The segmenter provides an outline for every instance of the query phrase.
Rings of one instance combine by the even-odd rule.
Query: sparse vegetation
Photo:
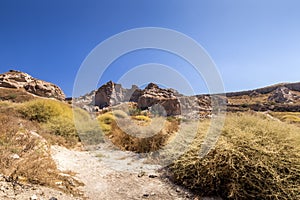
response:
[[[97,118],[99,122],[101,130],[105,133],[106,133],[110,132],[112,127],[112,123],[114,122],[115,117],[112,112],[108,112],[98,116]]]
[[[300,128],[293,125],[287,124],[272,120],[258,114],[237,114],[229,114],[221,135],[214,149],[204,158],[199,158],[199,153],[204,136],[208,126],[208,121],[201,122],[201,128],[190,150],[182,156],[169,167],[174,176],[174,180],[179,184],[191,189],[202,196],[215,195],[220,196],[224,199],[300,199]]]
[[[35,99],[34,98],[34,96],[28,93],[22,89],[6,88],[2,88],[1,86],[0,91],[0,100],[5,101],[5,100],[18,103],[23,102],[24,102]]]
[[[128,150],[143,153],[148,152],[155,151],[165,145],[168,140],[171,136],[178,128],[179,122],[177,121],[171,121],[173,122],[166,121],[162,118],[157,118],[151,119],[148,117],[143,115],[133,116],[130,118],[117,118],[110,112],[99,116],[98,119],[99,120],[101,129],[103,130],[111,141],[122,150]],[[162,129],[159,129],[159,126],[162,126]],[[134,123],[138,121],[140,123]],[[141,125],[140,122],[144,122]]]
[[[300,112],[270,112],[270,116],[271,115],[276,118],[277,118],[282,121],[295,124],[298,125],[300,125]]]
[[[41,128],[38,123],[25,120],[19,117],[17,112],[11,112],[11,103],[5,103],[7,104],[1,103],[0,108],[1,108],[0,117],[0,172],[9,178],[9,181],[16,182],[24,184],[31,183],[47,186],[59,189],[65,192],[74,194],[75,195],[79,194],[77,187],[82,184],[71,177],[66,176],[62,176],[60,171],[56,167],[56,163],[51,159],[49,142],[45,138],[39,135],[46,135]],[[62,184],[57,185],[58,181]],[[37,134],[37,132],[42,134]]]
[[[67,104],[55,100],[45,99],[34,99],[36,100],[26,102],[19,106],[18,110],[24,118],[29,120],[38,122],[42,126],[43,126],[45,130],[52,134],[66,138],[70,143],[76,144],[79,140],[77,132],[74,123],[72,108]]]

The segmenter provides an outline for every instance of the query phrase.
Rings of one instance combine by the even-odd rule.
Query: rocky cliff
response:
[[[12,70],[10,70],[10,71],[3,74],[0,74],[0,87],[8,88],[23,89],[30,93],[31,93],[38,96],[50,98],[55,98],[59,100],[63,100],[65,99],[65,95],[61,89],[57,86],[51,83],[41,80],[34,78],[28,74],[23,72]]]
[[[102,109],[103,108],[113,106],[125,102],[135,102],[138,108],[142,110],[146,109],[150,109],[155,112],[161,112],[158,110],[163,110],[167,116],[181,115],[188,116],[194,118],[198,116],[201,111],[206,112],[211,112],[211,103],[209,95],[199,97],[193,96],[185,96],[179,93],[173,89],[164,89],[153,83],[149,83],[143,90],[139,89],[137,86],[133,85],[132,88],[128,89],[123,88],[120,84],[113,83],[111,80],[98,89],[95,94],[95,105]]]
[[[137,86],[133,85],[132,88],[128,89],[123,88],[120,84],[113,83],[111,80],[97,90],[95,96],[95,105],[101,108],[112,106],[125,102],[136,102],[139,109],[146,109],[158,104],[163,107],[167,115],[176,115],[180,114],[180,107],[178,99],[174,95],[172,90],[164,89],[159,88],[155,83],[151,83],[143,90],[139,89]]]

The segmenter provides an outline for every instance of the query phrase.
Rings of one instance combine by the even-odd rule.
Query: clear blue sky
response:
[[[191,37],[204,47],[216,64],[224,82],[225,91],[235,91],[255,88],[280,82],[291,82],[300,81],[300,1],[294,0],[266,0],[262,1],[248,0],[207,0],[183,1],[163,0],[80,0],[0,0],[0,73],[13,69],[24,71],[35,77],[52,82],[60,86],[69,97],[72,93],[73,83],[78,69],[89,52],[101,42],[113,35],[129,29],[141,27],[162,27],[177,30]],[[116,80],[122,75],[122,70],[117,68],[121,65],[128,69],[137,65],[151,62],[171,64],[177,63],[176,57],[171,61],[172,56],[162,54],[158,51],[149,52],[136,52],[121,58],[113,64],[101,81]],[[197,85],[196,81],[191,76],[191,80]],[[203,84],[203,81],[199,80],[199,84]]]

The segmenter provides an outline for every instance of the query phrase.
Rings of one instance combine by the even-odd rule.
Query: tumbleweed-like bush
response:
[[[169,168],[173,175],[174,181],[192,190],[202,196],[219,196],[225,199],[300,199],[300,128],[296,126],[282,122],[276,121],[259,114],[229,114],[227,118],[220,137],[214,149],[202,158],[198,156],[205,133],[209,125],[208,121],[201,122],[197,137],[191,146],[190,150],[173,163]]]

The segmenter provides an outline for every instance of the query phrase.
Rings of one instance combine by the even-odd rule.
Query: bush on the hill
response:
[[[43,124],[46,129],[53,134],[65,137],[77,137],[77,133],[75,127],[73,119],[73,114],[72,109],[69,105],[55,100],[45,99],[37,99],[32,101],[26,102],[20,106],[19,111],[24,117],[32,121],[36,121]]]
[[[199,158],[199,150],[204,137],[206,128],[202,127],[208,127],[208,123],[204,122],[199,126],[203,129],[199,133],[190,150],[169,167],[174,176],[174,180],[178,183],[194,191],[203,196],[215,195],[220,196],[224,199],[300,199],[300,128],[293,125],[275,121],[259,115],[241,114],[230,114],[227,118],[223,131],[215,147],[208,155],[203,158]]]

